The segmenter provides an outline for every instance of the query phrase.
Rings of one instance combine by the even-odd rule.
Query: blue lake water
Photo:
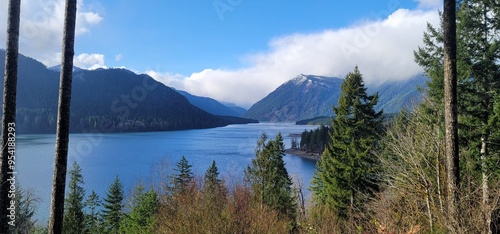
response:
[[[293,124],[259,123],[261,124],[234,125],[218,128],[195,130],[160,132],[105,134],[96,133],[82,134],[71,134],[68,158],[68,171],[75,160],[81,166],[87,195],[94,189],[101,199],[106,196],[106,192],[116,175],[123,182],[126,196],[140,180],[147,185],[157,185],[171,172],[183,154],[191,164],[195,175],[202,177],[214,159],[222,177],[229,183],[240,182],[244,175],[244,170],[255,155],[256,143],[263,131],[272,139],[279,131],[283,135],[286,148],[290,147],[292,138],[288,134],[300,133],[306,129],[313,129],[317,126],[298,126]],[[17,156],[16,160],[17,182],[25,189],[33,189],[40,199],[36,216],[40,223],[44,224],[48,219],[54,158],[55,140],[55,134],[38,134],[36,135],[18,135],[16,145]],[[310,160],[294,156],[286,155],[284,159],[288,171],[291,177],[302,182],[305,189],[309,186],[315,167],[315,162]]]

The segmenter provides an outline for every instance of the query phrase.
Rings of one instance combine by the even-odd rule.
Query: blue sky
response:
[[[186,75],[208,68],[236,68],[241,66],[240,56],[250,53],[266,50],[268,41],[273,38],[290,34],[315,32],[330,28],[338,28],[353,24],[366,18],[372,18],[374,13],[386,10],[387,4],[374,4],[373,0],[355,1],[345,1],[341,4],[327,0],[303,1],[294,5],[285,0],[265,1],[238,0],[231,6],[230,1],[217,3],[206,0],[194,4],[190,1],[120,1],[106,4],[102,13],[104,20],[92,33],[79,39],[81,53],[88,53],[91,48],[93,53],[105,53],[108,66],[123,66],[133,68],[139,71],[158,68]],[[408,0],[403,7],[415,8],[417,3]],[[122,61],[114,61],[114,56],[122,54]]]
[[[221,101],[232,102],[248,107],[284,82],[301,73],[342,77],[357,64],[367,81],[380,83],[397,80],[403,80],[422,72],[412,60],[412,51],[421,45],[421,38],[426,22],[437,23],[437,14],[441,1],[435,0],[394,0],[384,1],[362,0],[355,1],[305,0],[288,1],[282,0],[267,1],[261,0],[214,0],[192,1],[171,0],[157,1],[148,0],[142,1],[113,0],[109,1],[79,0],[75,65],[92,70],[99,67],[124,67],[139,73],[146,73],[167,85],[199,95],[212,97]],[[48,66],[56,65],[60,60],[60,52],[64,0],[22,0],[20,52],[42,62]],[[0,1],[0,45],[5,45],[5,29],[7,1]]]

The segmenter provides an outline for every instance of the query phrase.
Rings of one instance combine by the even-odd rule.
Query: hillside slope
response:
[[[100,69],[91,71],[85,70],[76,70],[73,75],[70,132],[120,132],[153,131],[192,129],[217,127],[229,124],[227,121],[206,112],[190,104],[186,98],[170,88],[158,82],[146,75],[139,75],[124,69]],[[17,99],[17,117],[16,132],[21,133],[54,133],[56,128],[57,104],[59,80],[59,73],[46,67],[34,59],[19,55],[19,65]],[[0,49],[0,71],[3,75],[5,51]]]
[[[309,119],[321,116],[333,116],[332,106],[337,104],[341,91],[342,79],[333,77],[306,75],[301,74],[282,85],[252,106],[243,116],[261,121],[280,122],[294,122],[300,120]],[[417,89],[418,86],[426,87],[424,76],[418,76],[406,81],[388,83],[378,86],[367,86],[367,93],[379,92],[379,104],[375,107],[379,110],[383,109],[385,113],[398,113],[402,108],[420,100],[420,93]]]

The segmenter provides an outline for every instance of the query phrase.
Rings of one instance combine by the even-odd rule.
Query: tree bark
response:
[[[490,132],[487,130],[485,134],[481,138],[481,148],[480,153],[482,177],[482,211],[484,216],[485,224],[483,233],[488,234],[492,234],[491,225],[492,220],[491,217],[491,211],[489,205],[489,187],[488,183],[489,179],[488,177],[487,160],[489,152],[488,151],[488,143]],[[485,2],[483,6],[482,14],[484,25],[484,30],[483,28],[484,36],[482,41],[483,47],[483,60],[487,62],[488,44],[489,33],[488,24],[488,8]],[[485,86],[485,90],[488,94],[490,91],[489,86]],[[486,125],[489,118],[489,114],[485,115]],[[486,101],[486,106],[490,106],[489,97]]]
[[[57,125],[55,155],[51,202],[48,233],[62,233],[63,229],[63,223],[64,201],[67,166],[67,158],[69,139],[70,107],[71,97],[71,90],[74,50],[74,44],[76,17],[77,0],[66,0],[66,4],[63,43],[62,47],[63,51],[60,78]]]
[[[10,137],[15,137],[16,103],[17,74],[18,66],[19,33],[20,15],[20,0],[10,0],[8,10],[7,37],[5,57],[4,82],[3,99],[2,132],[2,147],[0,173],[0,233],[7,233],[9,228],[8,222],[11,220],[7,216],[11,213],[8,209],[11,202],[9,197],[10,183],[9,178],[15,178],[15,174],[14,167],[9,167],[9,160],[15,160],[15,145],[8,147]],[[13,149],[14,153],[8,153]]]
[[[456,0],[444,0],[443,22],[444,42],[444,97],[445,119],[445,139],[446,147],[447,183],[448,192],[447,196],[449,229],[450,233],[461,233],[461,228],[459,216],[460,212],[459,201],[459,185],[460,181],[459,166],[457,106],[457,88],[456,45]]]
[[[482,181],[482,209],[484,217],[485,223],[484,229],[483,233],[488,234],[493,232],[490,228],[492,220],[491,217],[491,213],[489,205],[489,188],[488,181],[487,166],[486,161],[488,153],[487,140],[488,142],[488,134],[485,134],[481,139],[481,152],[480,150],[481,158]]]

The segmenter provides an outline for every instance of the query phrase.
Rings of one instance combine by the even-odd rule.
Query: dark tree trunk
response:
[[[63,229],[64,197],[67,167],[67,158],[69,139],[70,105],[71,97],[71,91],[72,75],[74,51],[74,43],[76,16],[77,0],[66,0],[65,20],[64,24],[63,49],[62,61],[60,77],[60,82],[58,108],[55,155],[53,180],[48,233],[62,233]]]
[[[15,130],[16,108],[16,96],[17,80],[19,36],[20,12],[21,0],[10,0],[8,10],[7,38],[5,58],[3,101],[2,130],[2,154],[0,170],[0,233],[7,233],[9,228],[8,222],[12,221],[8,216],[10,212],[9,208],[11,201],[9,197],[9,193],[13,192],[10,187],[11,183],[8,179],[15,179],[14,163],[9,165],[9,161],[15,162]]]
[[[457,105],[457,82],[456,51],[457,47],[456,40],[456,0],[444,0],[443,24],[444,40],[444,97],[445,119],[445,133],[446,151],[447,179],[448,195],[447,199],[448,203],[448,211],[449,229],[450,233],[461,233],[460,223],[459,214],[460,216],[459,199],[459,185],[460,181],[459,168],[458,136]]]

